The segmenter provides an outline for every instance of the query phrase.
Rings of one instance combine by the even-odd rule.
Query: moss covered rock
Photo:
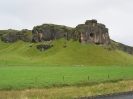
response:
[[[16,30],[8,29],[10,30],[0,30],[0,37],[3,42],[8,42],[12,43],[18,41],[18,40],[22,40],[26,42],[31,42],[33,37],[32,38],[32,34],[31,30],[24,29],[20,31]]]
[[[40,42],[41,40],[41,42],[53,40],[57,40],[61,38],[66,38],[68,40],[72,38],[74,33],[74,28],[72,28],[60,25],[48,24],[44,24],[39,26],[34,27],[32,31],[33,37],[32,41],[35,42]]]

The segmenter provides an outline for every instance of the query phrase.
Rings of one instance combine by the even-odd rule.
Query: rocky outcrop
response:
[[[116,42],[112,40],[111,39],[111,44],[112,48],[121,50],[128,53],[128,54],[132,54],[133,56],[133,47],[125,45],[121,43]]]
[[[16,30],[8,29],[10,30],[2,30],[0,31],[0,35],[1,41],[6,42],[12,43],[17,41],[20,40],[27,42],[31,42],[32,40],[32,34],[31,30],[24,29],[20,31]]]
[[[44,25],[34,27],[32,31],[33,37],[32,41],[35,42],[43,42],[53,40],[57,40],[61,38],[66,38],[67,40],[72,39],[74,31],[74,28],[72,28],[64,26],[51,24],[42,24]]]
[[[119,43],[118,47],[120,50],[124,50],[123,51],[133,55],[133,47],[132,47]]]
[[[83,44],[89,44],[106,45],[110,45],[110,40],[108,32],[108,30],[105,26],[105,25],[99,23],[98,24],[96,20],[88,20],[84,23],[86,24],[81,24],[77,26],[75,27],[77,28],[72,28],[64,26],[51,24],[42,24],[44,25],[34,27],[32,31],[33,37],[32,41],[35,42],[42,42],[52,40],[56,40],[64,37],[64,38],[68,39],[66,40],[73,39],[74,41],[78,40]]]
[[[97,24],[97,20],[88,20],[84,23],[86,24],[81,24],[77,26],[76,25],[74,36],[74,40],[78,40],[83,44],[90,44],[105,45],[109,45],[111,44],[110,39],[108,32],[108,30],[105,26],[105,25],[98,23]]]
[[[110,40],[108,32],[108,30],[105,26],[105,25],[99,23],[98,24],[96,20],[88,20],[84,23],[86,24],[81,24],[77,26],[75,27],[77,28],[73,28],[61,25],[49,24],[44,24],[39,26],[35,26],[32,31],[28,30],[25,29],[21,31],[13,30],[10,29],[6,31],[0,31],[0,36],[2,41],[7,42],[15,42],[19,40],[22,40],[26,42],[44,42],[53,40],[57,40],[61,38],[66,38],[68,40],[73,39],[75,41],[79,40],[82,44],[89,44],[106,45],[110,45]]]
[[[52,47],[54,46],[52,45],[37,45],[37,49],[41,50],[39,51],[44,51],[51,48]]]

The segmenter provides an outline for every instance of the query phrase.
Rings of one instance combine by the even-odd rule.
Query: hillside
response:
[[[37,45],[44,44],[42,43],[31,43],[20,41],[19,41],[15,43],[5,43],[1,41],[0,42],[0,64],[1,66],[6,65],[41,65],[45,66],[50,65],[64,65],[83,66],[85,65],[90,66],[96,66],[94,65],[101,66],[132,66],[133,64],[133,56],[129,54],[118,49],[114,49],[108,46],[100,46],[92,44],[84,45],[83,46],[80,42],[71,40],[68,41],[68,40],[61,38],[63,39],[57,40],[55,40],[49,44],[53,46],[49,49],[44,51],[41,51],[37,49]]]
[[[87,20],[84,24],[80,24],[73,28],[62,25],[50,24],[44,24],[36,26],[31,30],[24,29],[20,31],[16,30],[8,29],[10,30],[0,30],[0,64],[1,66],[6,65],[6,66],[17,65],[49,65],[65,65],[82,66],[86,65],[93,66],[97,65],[98,66],[128,66],[132,66],[133,64],[133,47],[128,46],[114,41],[110,39],[109,35],[108,30],[104,24],[98,23],[97,24],[97,20],[91,19],[93,20]]]

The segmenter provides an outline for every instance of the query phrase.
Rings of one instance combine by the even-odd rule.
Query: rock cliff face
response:
[[[42,24],[44,25],[34,27],[32,31],[33,37],[32,41],[35,42],[43,42],[53,40],[57,40],[61,38],[66,38],[67,40],[72,39],[74,31],[74,28],[72,28],[64,26],[51,24]]]
[[[83,44],[90,44],[105,45],[109,45],[111,44],[110,39],[108,32],[108,30],[105,26],[105,25],[99,23],[98,24],[96,20],[88,20],[84,23],[86,24],[81,24],[76,27],[75,30],[74,36],[74,40],[78,40]]]
[[[22,40],[26,42],[31,42],[32,40],[32,34],[31,30],[24,29],[20,31],[16,30],[8,29],[10,30],[0,30],[0,35],[1,41],[6,42],[12,43],[18,41],[18,40]]]
[[[108,32],[108,30],[105,26],[105,25],[99,23],[98,24],[96,20],[88,20],[84,23],[86,24],[82,24],[75,27],[77,28],[72,28],[64,26],[49,24],[42,24],[44,25],[34,27],[32,31],[33,37],[33,42],[38,42],[42,41],[40,42],[46,41],[59,39],[64,37],[65,38],[68,40],[71,39],[76,40],[74,41],[78,40],[83,44],[89,44],[106,45],[110,45],[110,40]]]

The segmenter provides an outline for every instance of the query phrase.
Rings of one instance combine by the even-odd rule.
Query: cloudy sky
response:
[[[51,23],[60,25],[64,25],[72,27],[75,27],[76,25],[84,23],[86,20],[97,19],[98,23],[104,23],[109,30],[109,32],[110,38],[118,42],[124,43],[124,44],[128,45],[133,46],[133,0],[1,0],[0,3],[0,30],[7,29],[14,29],[18,30],[25,29],[31,29],[35,26],[40,25],[46,23]]]

